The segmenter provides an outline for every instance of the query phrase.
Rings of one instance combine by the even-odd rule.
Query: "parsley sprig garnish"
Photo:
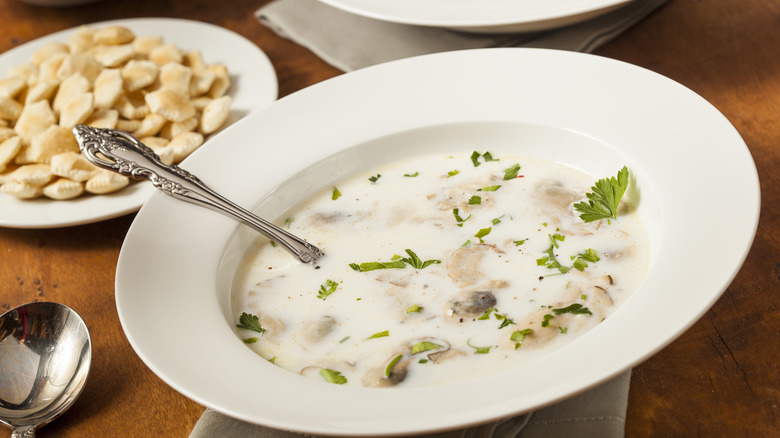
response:
[[[616,177],[605,178],[597,181],[593,187],[591,187],[592,192],[585,194],[589,201],[584,201],[574,204],[574,208],[581,213],[580,218],[585,222],[591,222],[603,219],[616,219],[619,203],[629,184],[629,171],[625,165],[618,173]]]
[[[239,324],[235,326],[242,329],[254,331],[263,334],[266,330],[260,324],[258,316],[244,312],[239,316]]]
[[[423,269],[433,264],[438,264],[442,261],[434,259],[423,261],[410,249],[406,249],[405,251],[410,257],[402,257],[398,255],[395,255],[390,262],[378,262],[350,263],[349,266],[354,270],[360,272],[365,272],[380,269],[404,269],[408,265],[416,269]]]
[[[317,297],[324,300],[330,295],[335,292],[338,286],[339,282],[334,281],[329,279],[327,279],[325,283],[321,285],[318,293]]]

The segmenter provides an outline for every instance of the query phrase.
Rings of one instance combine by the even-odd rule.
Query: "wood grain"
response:
[[[737,128],[755,159],[761,181],[762,208],[757,237],[742,269],[714,307],[678,339],[633,370],[626,428],[627,437],[662,436],[780,436],[780,366],[780,187],[780,4],[775,0],[674,0],[600,50],[596,54],[640,65],[680,82],[712,103]],[[66,303],[81,314],[91,329],[94,345],[93,364],[85,392],[75,405],[59,419],[39,431],[39,437],[124,436],[187,436],[204,409],[164,384],[137,357],[125,337],[117,317],[113,296],[115,267],[121,245],[134,216],[130,215],[100,223],[59,229],[27,230],[0,228],[0,305],[4,310],[28,301],[48,300]],[[278,74],[281,97],[341,73],[305,49],[280,37],[255,21],[251,13],[267,1],[234,0],[228,3],[203,0],[106,0],[85,6],[57,9],[29,6],[14,0],[0,1],[0,53],[52,32],[96,21],[143,16],[179,17],[209,22],[231,29],[254,42],[268,54]],[[724,208],[728,208],[728,199],[739,193],[723,193]]]

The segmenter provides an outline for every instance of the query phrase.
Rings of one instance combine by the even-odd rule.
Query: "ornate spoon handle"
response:
[[[244,223],[282,246],[304,263],[313,263],[325,254],[319,249],[300,238],[272,224],[235,204],[209,188],[194,175],[177,166],[164,164],[152,149],[143,144],[131,135],[119,130],[94,128],[84,125],[78,125],[73,128],[73,132],[85,157],[97,166],[136,179],[149,179],[155,187],[176,198],[215,210]]]

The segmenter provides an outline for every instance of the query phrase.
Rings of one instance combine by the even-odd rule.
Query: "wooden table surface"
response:
[[[762,209],[757,237],[742,269],[717,303],[701,320],[666,348],[633,370],[626,426],[626,436],[780,436],[780,174],[780,3],[776,0],[671,0],[667,5],[595,53],[642,66],[680,82],[708,100],[726,116],[744,138],[756,162],[762,188]],[[98,223],[70,228],[37,230],[0,228],[0,305],[4,310],[29,301],[55,301],[65,303],[80,313],[90,327],[94,344],[91,373],[81,398],[62,417],[38,431],[40,437],[125,436],[187,436],[204,409],[167,386],[140,361],[126,340],[117,318],[113,293],[115,267],[121,244],[134,217],[130,215]],[[203,0],[106,0],[87,6],[57,9],[29,6],[14,0],[0,1],[0,53],[50,33],[87,23],[111,19],[145,16],[179,17],[215,23],[247,37],[267,53],[279,76],[280,97],[342,73],[303,48],[282,38],[254,20],[252,13],[267,0],[234,0],[229,3]],[[728,208],[728,198],[740,193],[723,194],[724,208]]]

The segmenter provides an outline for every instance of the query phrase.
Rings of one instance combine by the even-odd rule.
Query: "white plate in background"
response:
[[[560,27],[593,18],[628,3],[633,0],[391,0],[319,0],[324,3],[352,13],[380,20],[405,24],[449,28],[472,32],[487,33],[500,33],[541,31]]]

